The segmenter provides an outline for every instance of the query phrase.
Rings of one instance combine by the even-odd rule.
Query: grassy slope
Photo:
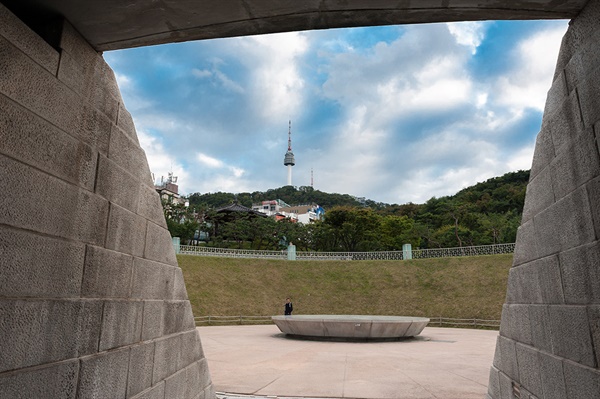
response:
[[[179,255],[178,259],[183,272],[194,315],[265,315],[282,314],[285,298],[290,295],[294,304],[294,314],[367,314],[425,316],[439,316],[461,318],[500,319],[501,309],[505,299],[507,277],[512,261],[512,255],[502,255],[456,258],[426,259],[407,261],[297,261],[242,259],[233,259]]]

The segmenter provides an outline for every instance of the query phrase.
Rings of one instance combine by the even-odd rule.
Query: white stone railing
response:
[[[449,248],[419,249],[412,250],[412,259],[434,258],[468,256],[473,256],[514,253],[515,243],[509,243],[507,244],[502,244]],[[241,258],[286,259],[287,259],[287,250],[276,251],[220,248],[211,247],[179,245],[176,249],[177,253],[190,255]],[[404,251],[398,251],[356,252],[314,252],[296,251],[296,260],[404,260]]]

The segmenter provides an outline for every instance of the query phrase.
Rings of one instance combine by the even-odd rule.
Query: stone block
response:
[[[558,151],[556,157],[551,166],[553,183],[552,185],[556,198],[562,198],[585,183],[600,175],[600,160],[592,127],[585,130],[585,131],[573,138],[572,142],[565,145]]]
[[[137,213],[141,216],[155,223],[161,227],[167,228],[167,226],[162,206],[159,195],[153,187],[150,187],[140,182],[139,191],[139,199],[137,207]]]
[[[536,237],[533,220],[526,221],[518,228],[515,249],[513,257],[513,265],[516,266],[539,258]]]
[[[600,243],[597,241],[590,244],[575,248],[564,252],[559,255],[562,279],[565,295],[565,302],[568,304],[596,304],[600,303],[600,271],[598,267],[600,264]]]
[[[146,221],[141,217],[115,204],[111,204],[107,230],[106,244],[106,248],[136,256],[142,256],[144,251],[146,228]]]
[[[537,135],[531,171],[530,172],[530,181],[549,166],[555,155],[550,131],[546,129],[542,129]],[[526,221],[524,217],[522,221]]]
[[[147,222],[146,244],[144,254],[145,258],[160,262],[174,266],[178,266],[174,248],[173,248],[171,235],[167,229],[159,226],[151,222]]]
[[[488,395],[493,398],[500,398],[501,396],[500,391],[499,372],[496,368],[492,366],[490,369],[489,381],[488,386]]]
[[[514,399],[513,390],[513,380],[512,380],[505,374],[501,372],[499,374],[500,398],[503,399]]]
[[[147,340],[159,337],[163,335],[163,323],[164,301],[160,300],[146,300],[144,301],[142,335],[142,340]]]
[[[96,193],[102,196],[111,202],[116,204],[134,213],[138,211],[139,194],[140,186],[135,177],[119,166],[104,156],[99,155],[98,170],[96,186]]]
[[[569,28],[562,39],[555,70],[553,78],[553,82],[558,78],[560,74],[566,67],[573,55],[574,49],[573,44],[573,31]],[[569,87],[569,91],[573,88]]]
[[[57,70],[59,59],[59,55],[57,51],[44,40],[4,6],[0,3],[0,35],[50,73],[55,74]]]
[[[529,392],[538,397],[542,397],[543,393],[542,390],[542,385],[540,373],[540,368],[539,351],[528,346],[516,343],[517,360],[519,371],[520,382]]]
[[[214,387],[212,384],[210,384],[204,389],[204,393],[203,397],[201,394],[201,398],[210,399],[215,399],[216,397],[216,395]]]
[[[137,135],[133,119],[131,115],[122,102],[119,105],[117,126],[122,129],[122,130],[128,137],[132,139],[133,142],[139,145],[139,141]]]
[[[512,268],[509,274],[509,278],[507,296],[507,303],[534,304],[564,304],[564,299],[563,288],[561,282],[561,272],[559,266],[558,256],[554,255]]]
[[[577,92],[579,95],[581,110],[584,126],[591,127],[600,119],[600,100],[597,95],[600,91],[600,69],[596,68],[594,69],[590,68],[585,76],[585,80],[577,87]]]
[[[551,87],[548,92],[544,110],[544,115],[551,115],[560,110],[563,102],[567,100],[569,96],[569,92],[568,90],[567,83],[564,71],[557,71],[557,75],[553,81]]]
[[[510,326],[511,320],[510,310],[511,308],[509,304],[504,304],[502,307],[501,319],[500,328],[500,335],[508,338],[512,338],[511,334],[511,330]],[[496,346],[498,348],[498,342]]]
[[[565,383],[567,395],[566,397],[570,399],[587,399],[600,397],[600,374],[598,370],[592,369],[570,361],[563,361]]]
[[[81,359],[81,365],[79,383],[77,395],[78,398],[125,398],[126,395],[129,359],[129,347],[116,351],[107,352]]]
[[[87,247],[81,292],[82,297],[95,298],[128,298],[130,294],[133,269],[133,257],[128,255],[98,247],[88,245]]]
[[[194,362],[185,369],[187,374],[187,382],[185,399],[191,399],[196,398],[200,394],[204,395],[204,387],[210,382],[201,381],[202,375],[198,362]]]
[[[186,300],[188,299],[186,287],[182,271],[179,267],[175,269],[174,282],[173,299],[178,300]]]
[[[88,145],[62,131],[33,113],[0,94],[0,108],[3,112],[0,116],[0,130],[2,134],[2,144],[0,152],[13,158],[21,161],[78,186],[85,188],[91,191],[94,187],[96,171],[97,153]]]
[[[516,341],[530,345],[532,342],[531,330],[529,317],[530,317],[529,311],[530,305],[516,305],[509,305],[510,309],[509,315],[510,315],[508,322],[510,331],[510,337]]]
[[[555,202],[555,198],[552,181],[553,181],[552,168],[546,168],[535,177],[530,179],[527,188],[522,219],[522,223],[532,219],[536,215],[550,206]]]
[[[194,327],[194,329],[181,335],[181,345],[182,349],[180,359],[180,363],[181,367],[185,367],[205,357],[203,351],[201,344],[200,337],[197,330]]]
[[[85,254],[85,244],[45,236],[22,230],[1,226],[0,231],[0,297],[32,297],[59,298],[78,297],[81,289],[81,279]]]
[[[78,60],[65,49],[61,53],[60,62],[57,76],[59,80],[80,95],[84,99],[88,101],[90,105],[102,112],[111,121],[116,122],[119,102],[107,89],[108,85],[105,84],[103,73],[105,69],[104,66],[105,62],[101,56],[97,54],[92,58],[84,60]]]
[[[97,352],[102,315],[102,305],[101,301],[17,300],[7,300],[0,301],[0,312],[2,319],[0,326],[0,334],[3,338],[0,342],[0,373],[5,371],[73,358]]]
[[[132,399],[166,399],[165,394],[165,382],[163,381],[156,385],[130,398]]]
[[[515,341],[504,337],[500,336],[497,344],[499,345],[500,349],[500,354],[501,366],[497,368],[500,370],[513,380],[519,381],[519,373],[517,360],[516,353],[516,346]]]
[[[76,359],[35,368],[20,370],[16,372],[0,374],[0,394],[3,398],[18,399],[45,398],[68,399],[75,399],[79,369],[79,361]]]
[[[187,369],[181,369],[180,371],[167,378],[165,381],[165,398],[186,398]]]
[[[537,246],[540,256],[547,256],[562,251],[592,242],[595,238],[594,224],[592,220],[592,215],[586,189],[585,187],[581,187],[558,201],[552,206],[534,217],[534,222],[537,242]],[[555,226],[560,226],[559,230]]]
[[[139,342],[141,337],[143,310],[143,302],[139,301],[105,301],[104,310],[99,350],[102,351]]]
[[[155,350],[153,376],[152,381],[153,381],[153,385],[173,374],[179,369],[179,358],[181,350],[181,335],[175,335],[155,341]]]
[[[195,325],[190,302],[186,300],[184,301],[164,301],[163,334],[167,335],[189,330],[191,329],[195,329]]]
[[[554,153],[558,152],[564,145],[570,142],[573,138],[584,130],[583,122],[579,105],[579,100],[575,89],[553,114],[549,115],[544,115],[542,123],[542,130],[548,131],[552,138],[552,142],[554,146]]]
[[[127,388],[127,397],[133,396],[149,388],[152,384],[153,363],[155,346],[154,342],[146,343],[132,346],[130,351],[129,366],[129,374]]]
[[[98,164],[98,176],[96,184],[96,193],[102,196],[111,202],[116,204],[134,213],[137,213],[138,207],[140,186],[135,177],[112,161],[104,156],[100,154]]]
[[[0,37],[0,64],[0,68],[3,72],[0,76],[0,92],[32,112],[40,116],[60,129],[103,153],[107,152],[108,148],[111,122],[105,115],[82,102],[79,96],[59,81],[54,76],[34,62],[7,42],[4,38]]]
[[[123,130],[115,125],[111,131],[109,149],[109,158],[133,175],[137,177],[142,183],[152,187],[154,186],[151,176],[145,153],[134,140],[127,135]]]
[[[108,210],[108,203],[102,198],[47,174],[11,159],[0,155],[0,175],[4,177],[4,183],[7,187],[11,187],[11,195],[6,195],[0,198],[0,223],[48,234],[94,244],[103,244]]]
[[[541,350],[551,353],[552,351],[552,338],[549,313],[547,305],[529,305],[531,335],[533,346]]]
[[[147,299],[171,299],[173,292],[176,267],[157,262],[139,258],[135,258],[134,263],[134,268],[132,290],[132,298]]]
[[[597,44],[600,39],[600,33],[597,29],[585,40],[578,43],[578,49],[571,58],[565,68],[565,74],[569,90],[571,91],[582,84],[588,74],[598,66],[600,61],[600,55],[597,50]]]
[[[595,359],[586,307],[584,306],[554,305],[556,306],[549,306],[549,312],[551,332],[551,336],[553,347],[553,354],[572,360],[584,365],[591,367],[595,367]]]
[[[501,353],[499,344],[499,340],[500,336],[497,336],[497,338],[495,348],[494,356],[492,364],[497,370],[501,365]]]
[[[539,355],[541,383],[542,383],[543,395],[540,396],[546,399],[563,399],[567,397],[566,392],[562,362],[560,358],[551,355],[540,351]]]

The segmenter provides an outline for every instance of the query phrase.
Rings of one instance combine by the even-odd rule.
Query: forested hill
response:
[[[316,190],[309,186],[294,187],[286,186],[261,192],[243,193],[235,194],[222,192],[201,194],[195,193],[189,196],[190,204],[197,207],[216,208],[226,206],[236,201],[244,206],[251,207],[253,203],[269,200],[280,199],[291,205],[315,203],[327,209],[337,206],[366,206],[385,214],[405,215],[411,217],[433,211],[441,204],[451,202],[459,206],[469,204],[469,208],[474,212],[487,213],[501,213],[512,212],[521,215],[523,206],[526,186],[529,179],[529,170],[508,173],[502,176],[493,178],[462,190],[455,195],[431,199],[424,204],[389,204],[368,200],[362,202],[350,195],[346,194],[328,193]]]
[[[363,206],[354,196],[346,194],[327,193],[314,189],[309,186],[302,186],[297,188],[292,186],[285,186],[275,189],[270,189],[265,192],[242,193],[236,194],[219,192],[202,194],[196,193],[189,196],[190,205],[217,208],[226,206],[236,201],[240,204],[250,208],[253,203],[259,203],[263,201],[280,199],[290,205],[295,205],[315,203],[327,209],[337,206]]]

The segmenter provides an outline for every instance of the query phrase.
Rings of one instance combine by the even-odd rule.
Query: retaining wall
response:
[[[214,393],[180,269],[177,264],[158,195],[154,189],[144,151],[140,148],[132,119],[125,108],[113,73],[100,55],[65,21],[46,28],[46,42],[0,4],[0,175],[3,181],[0,199],[0,398],[214,398]]]
[[[600,397],[600,157],[599,153],[600,119],[600,0],[591,0],[580,14],[572,21],[563,41],[552,86],[548,94],[541,131],[538,136],[521,226],[518,233],[513,267],[509,275],[507,298],[503,310],[501,328],[489,381],[488,398],[590,399]]]

